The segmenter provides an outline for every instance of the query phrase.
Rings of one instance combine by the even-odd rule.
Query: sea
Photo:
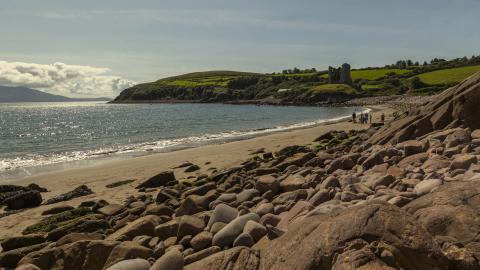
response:
[[[101,102],[59,102],[53,103],[0,103],[0,180],[20,178],[42,172],[98,163],[104,161],[178,150],[207,144],[222,143],[288,130],[304,128],[349,118],[354,111],[359,112],[365,109],[357,107],[313,107],[238,105],[216,104],[108,104]]]

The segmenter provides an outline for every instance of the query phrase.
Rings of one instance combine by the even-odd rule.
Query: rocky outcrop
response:
[[[480,104],[480,73],[477,73],[455,86],[439,94],[430,102],[419,108],[415,111],[410,111],[407,115],[388,124],[377,132],[368,142],[374,144],[396,143],[408,140],[422,137],[434,131],[441,130],[445,128],[464,127],[473,130],[480,128],[480,112],[477,105]]]

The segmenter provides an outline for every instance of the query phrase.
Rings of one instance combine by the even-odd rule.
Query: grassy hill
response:
[[[470,66],[440,70],[424,73],[417,76],[423,83],[431,85],[442,84],[453,84],[458,83],[477,72],[480,71],[480,65],[476,65],[474,66]]]
[[[211,71],[190,73],[158,80],[153,82],[136,85],[123,91],[114,101],[119,103],[128,102],[242,102],[249,101],[288,104],[316,104],[328,102],[337,102],[357,97],[409,94],[414,95],[424,95],[435,94],[464,79],[480,70],[480,57],[465,58],[449,60],[435,59],[430,64],[405,66],[388,65],[384,67],[357,69],[351,71],[353,83],[349,85],[328,83],[328,70],[318,71],[314,69],[298,70],[300,69],[286,70],[281,73],[266,74],[232,71]]]

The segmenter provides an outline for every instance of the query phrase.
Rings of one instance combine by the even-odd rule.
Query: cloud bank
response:
[[[102,68],[89,66],[71,65],[58,62],[51,64],[42,64],[19,62],[14,62],[0,61],[0,85],[13,86],[20,86],[43,90],[47,92],[69,96],[107,96],[111,97],[115,96],[122,90],[136,84],[136,82],[116,76],[104,74],[110,71],[108,68]]]

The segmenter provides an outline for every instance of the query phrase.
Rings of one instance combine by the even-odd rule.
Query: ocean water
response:
[[[241,139],[284,130],[306,127],[340,119],[351,115],[353,111],[359,111],[363,108],[345,107],[286,107],[243,105],[203,104],[127,104],[115,105],[96,102],[69,102],[65,103],[26,103],[0,104],[0,180],[29,175],[37,172],[39,167],[63,164],[75,161],[86,161],[146,154]]]

